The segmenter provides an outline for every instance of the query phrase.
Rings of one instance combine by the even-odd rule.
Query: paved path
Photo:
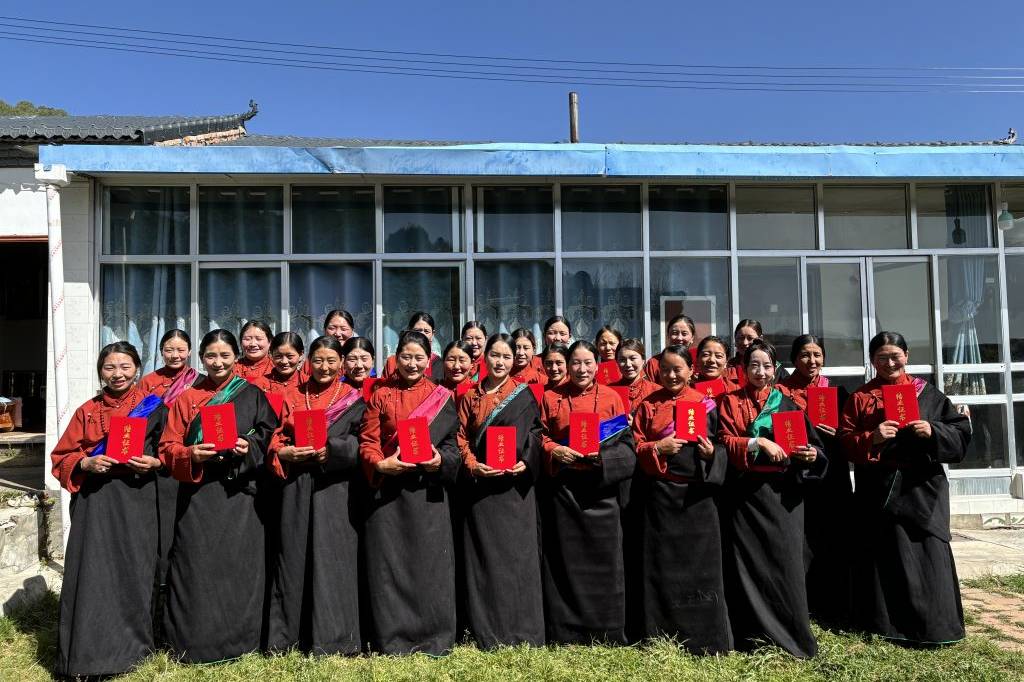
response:
[[[956,563],[957,573],[960,579],[976,578],[991,575],[1004,575],[1016,573],[1024,573],[1024,529],[994,529],[973,531],[963,530],[954,530],[951,544]]]

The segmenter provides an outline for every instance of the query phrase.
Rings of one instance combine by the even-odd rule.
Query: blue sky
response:
[[[84,114],[218,114],[244,110],[252,97],[262,110],[249,127],[251,133],[410,139],[555,141],[567,139],[567,91],[579,91],[582,141],[777,141],[970,140],[1002,138],[1011,125],[1024,133],[1024,94],[877,94],[724,92],[487,82],[312,71],[38,45],[0,40],[0,57],[6,65],[0,99],[27,99]],[[57,0],[30,9],[24,4],[0,12],[21,17],[278,41],[377,49],[576,60],[737,65],[922,66],[1024,67],[1024,41],[1019,37],[1019,2],[863,1],[832,8],[829,2],[586,2],[270,2],[259,0],[241,3],[68,2]]]

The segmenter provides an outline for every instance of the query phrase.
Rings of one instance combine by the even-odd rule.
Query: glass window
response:
[[[908,215],[906,193],[904,186],[878,187],[826,186],[823,197],[825,220],[825,248],[830,249],[902,249],[908,247]]]
[[[885,262],[875,261],[873,266],[874,302],[877,332],[894,331],[902,334],[907,340],[911,364],[931,365],[935,362],[933,335],[933,312],[928,262],[923,261]]]
[[[739,249],[766,249],[783,250],[816,248],[815,201],[813,187],[799,187],[741,186],[736,188],[737,244]]]
[[[642,228],[640,186],[563,186],[561,190],[562,230],[562,248],[566,251],[621,251],[638,250],[642,248],[641,234]]]
[[[1011,466],[1007,440],[1007,423],[1006,406],[1001,404],[989,404],[979,405],[973,404],[968,406],[971,414],[972,435],[965,458],[961,463],[950,464],[950,469],[969,469],[1006,468]]]
[[[345,187],[311,186],[309,187],[292,187],[292,210],[293,252],[298,253],[375,253],[375,208],[374,189],[370,187]]]
[[[807,263],[807,283],[809,331],[824,340],[827,366],[864,366],[863,316],[861,295],[862,289],[861,267],[859,263],[834,263]]]
[[[740,258],[739,263],[739,317],[756,319],[761,323],[765,338],[777,347],[780,361],[786,362],[794,338],[802,333],[802,317],[800,306],[799,258]],[[732,329],[726,329],[723,336],[732,342]]]
[[[962,364],[985,362],[999,362],[1001,358],[1001,339],[997,256],[951,256],[938,258],[938,277],[943,359],[945,363]]]
[[[1013,402],[1015,429],[1015,435],[1017,466],[1024,466],[1024,402]]]
[[[475,263],[475,296],[476,316],[491,333],[501,332],[508,333],[520,327],[528,328],[539,340],[543,321],[554,314],[554,267],[551,261],[519,261],[479,262]]]
[[[598,329],[606,324],[618,329],[624,336],[643,338],[643,317],[641,259],[616,259],[598,260],[567,260],[563,262],[563,313],[571,323],[574,338],[592,341]]]
[[[385,187],[383,191],[383,205],[384,251],[390,253],[412,253],[453,252],[461,249],[460,189],[450,187]]]
[[[651,250],[728,250],[728,199],[727,188],[723,186],[679,186],[667,185],[649,187],[650,245]]]
[[[918,186],[916,192],[918,242],[919,248],[944,248],[987,247],[993,244],[988,214],[987,187],[983,185],[947,185],[943,186]]]
[[[1005,262],[1007,286],[1006,285],[1010,343],[1011,361],[1024,361],[1024,256],[1018,255],[1006,255]]]
[[[102,265],[101,346],[116,341],[129,341],[140,352],[143,374],[163,366],[159,350],[159,340],[166,331],[176,328],[191,333],[190,303],[191,299],[190,265]]]
[[[652,258],[650,263],[651,283],[652,343],[654,347],[647,350],[653,355],[666,345],[665,326],[668,320],[681,313],[690,316],[695,322],[697,340],[711,334],[729,336],[731,330],[730,289],[729,259],[725,258],[694,258],[682,259]]]
[[[851,394],[866,383],[863,375],[848,376],[834,376],[826,374],[831,386],[841,387],[847,390]]]
[[[461,295],[460,269],[456,267],[431,267],[418,265],[414,267],[384,267],[383,272],[383,341],[379,350],[383,357],[394,354],[399,335],[405,328],[412,314],[418,311],[427,311],[434,317],[436,325],[433,346],[434,352],[440,353],[446,344],[458,336],[461,324]]]
[[[545,252],[554,250],[553,227],[553,197],[551,187],[512,187],[485,187],[478,190],[480,208],[476,217],[476,249],[481,252]]]
[[[290,329],[303,337],[307,345],[323,333],[323,326],[327,312],[336,309],[346,310],[352,314],[355,322],[354,330],[357,335],[372,337],[374,332],[373,317],[373,286],[372,263],[325,263],[303,264],[295,263],[289,267],[290,319]]]
[[[109,216],[104,237],[103,253],[116,255],[137,254],[174,255],[187,254],[189,249],[190,191],[189,187],[112,187],[108,189]]]
[[[944,382],[942,390],[945,394],[952,396],[990,395],[1004,393],[1004,378],[1002,372],[972,373],[955,373],[947,370],[944,375]]]
[[[1007,202],[1009,211],[1013,214],[1016,219],[1024,218],[1024,185],[1003,185],[1003,200]],[[1014,228],[1004,232],[1004,245],[1008,247],[1019,247],[1024,246],[1024,223],[1016,223]]]
[[[283,249],[283,190],[279,187],[208,187],[199,187],[199,246],[201,254],[220,254],[281,253]]]
[[[279,267],[268,268],[201,269],[199,285],[200,327],[202,333],[219,328],[224,328],[237,335],[242,325],[250,319],[258,319],[269,325],[275,334],[280,328],[281,297],[280,292],[281,279]]]

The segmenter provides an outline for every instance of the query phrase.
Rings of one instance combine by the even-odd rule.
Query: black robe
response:
[[[87,475],[78,491],[71,496],[70,509],[71,523],[66,550],[59,608],[57,656],[53,672],[68,677],[121,674],[139,663],[154,651],[154,587],[158,580],[162,546],[158,491],[167,472],[138,475],[119,465],[108,475]],[[148,415],[144,453],[155,458],[168,409],[162,405]]]
[[[803,495],[805,486],[817,484],[827,471],[827,464],[817,432],[810,425],[804,416],[809,444],[818,451],[815,462],[807,464],[794,460],[781,472],[730,471],[723,497],[723,533],[726,537],[724,566],[726,574],[725,587],[735,645],[738,650],[751,650],[765,643],[776,645],[798,658],[812,658],[817,652],[817,643],[810,629],[806,585],[806,578]],[[778,411],[803,411],[784,395]]]
[[[456,638],[454,558],[452,527],[449,498],[461,461],[456,440],[458,421],[453,400],[448,400],[430,426],[431,441],[440,453],[442,461],[440,471],[432,473],[415,472],[384,478],[380,487],[370,492],[366,513],[363,550],[367,591],[366,604],[372,629],[372,649],[389,655],[419,652],[440,656],[452,648]]]
[[[712,460],[702,460],[695,444],[688,444],[678,453],[667,460],[668,474],[690,480],[686,482],[644,476],[642,543],[642,596],[644,635],[649,638],[671,636],[693,654],[725,653],[733,648],[733,642],[725,596],[719,511],[717,498],[726,475],[728,460],[724,447],[717,443]],[[708,437],[714,442],[718,422],[716,409],[707,414]]]
[[[619,644],[626,642],[625,571],[623,552],[623,510],[628,504],[630,481],[637,465],[631,430],[627,428],[601,444],[598,462],[589,465],[588,470],[559,466],[553,478],[546,479],[541,498],[543,559],[542,564],[547,637],[548,642],[565,644],[603,642]]]
[[[265,455],[278,421],[273,409],[259,388],[249,384],[233,398],[238,434],[249,442],[249,450],[246,456],[206,461],[201,483],[179,483],[175,532],[170,559],[165,625],[168,641],[174,653],[185,662],[210,662],[234,658],[261,648],[266,618],[265,494],[266,482]],[[201,424],[197,415],[189,426],[187,443]]]
[[[958,463],[964,458],[971,435],[969,418],[958,413],[947,397],[929,383],[918,397],[921,418],[931,424],[933,437],[921,440],[904,429],[881,451],[879,463],[858,464],[855,470],[860,542],[854,584],[856,615],[863,628],[888,638],[926,644],[950,643],[965,637],[963,614],[957,575],[951,548],[949,486],[942,463]]]
[[[531,391],[523,389],[492,422],[490,426],[515,426],[517,430],[516,453],[528,468],[522,474],[495,478],[467,477],[460,487],[463,580],[467,625],[477,644],[483,648],[525,643],[535,646],[544,645],[544,617],[540,570],[539,537],[535,483],[540,475],[542,458],[539,413],[536,401]],[[475,453],[479,461],[485,462],[486,435]]]
[[[804,510],[808,565],[806,581],[808,603],[811,616],[820,623],[841,626],[850,626],[852,607],[852,565],[854,554],[850,540],[853,533],[853,492],[849,463],[843,452],[839,437],[826,434],[816,429],[828,461],[828,469],[823,479],[815,485],[804,487]],[[838,408],[841,413],[848,394],[845,388],[838,387]]]
[[[366,404],[358,399],[328,429],[326,464],[289,464],[288,477],[281,484],[277,501],[279,505],[279,537],[275,543],[276,556],[272,562],[272,580],[268,643],[270,649],[280,651],[293,647],[316,654],[358,654],[362,646],[359,607],[359,516],[366,487],[359,460],[358,431]]]

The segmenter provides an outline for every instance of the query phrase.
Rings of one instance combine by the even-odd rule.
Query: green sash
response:
[[[779,411],[782,400],[782,394],[777,388],[773,388],[766,400],[760,412],[757,417],[747,428],[747,436],[753,438],[766,437],[773,432],[771,415]],[[755,455],[758,451],[759,450],[755,450]]]
[[[210,405],[218,405],[227,403],[233,400],[243,388],[250,383],[239,376],[234,376],[205,404]],[[188,445],[198,444],[203,442],[203,438],[202,423],[201,419],[197,419],[197,425],[194,438],[188,439],[192,441]]]
[[[511,393],[494,408],[483,423],[479,428],[473,445],[478,449],[480,448],[487,429],[499,415],[519,394],[528,389],[527,384],[518,384]]]

